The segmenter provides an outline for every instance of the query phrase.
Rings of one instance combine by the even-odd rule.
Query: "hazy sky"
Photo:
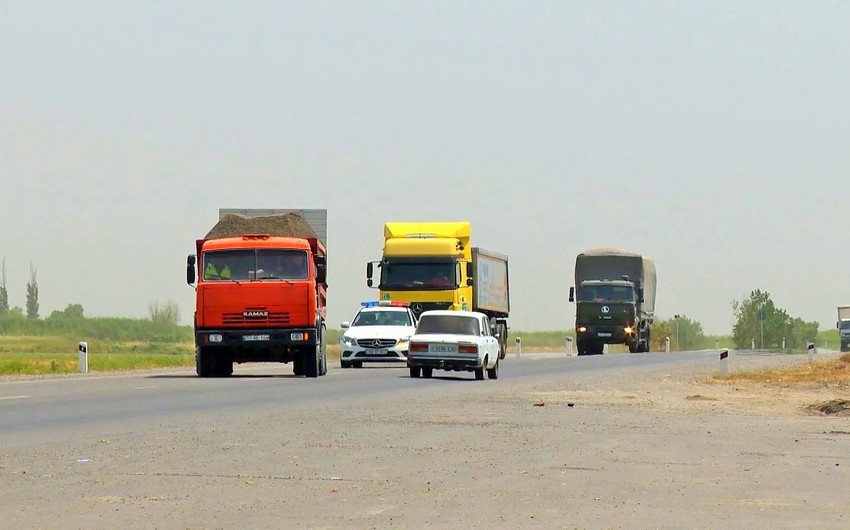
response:
[[[510,256],[511,324],[514,329],[567,329],[573,325],[574,306],[567,301],[575,255],[589,247],[620,246],[655,258],[658,272],[657,313],[664,318],[680,312],[702,322],[708,333],[729,333],[732,322],[731,302],[760,287],[793,315],[834,327],[836,305],[850,303],[850,147],[850,3],[838,1],[686,2],[537,1],[401,2],[308,1],[174,2],[0,1],[0,256],[5,256],[11,305],[23,306],[30,260],[37,269],[42,316],[79,302],[89,316],[146,316],[150,301],[176,301],[190,324],[195,294],[185,283],[185,257],[218,219],[218,208],[327,208],[329,212],[329,325],[335,328],[378,292],[365,287],[365,262],[380,257],[384,221],[470,220],[475,245]]]

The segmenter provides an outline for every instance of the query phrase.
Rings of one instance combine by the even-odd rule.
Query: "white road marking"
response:
[[[149,386],[137,386],[133,388],[139,390],[146,389],[152,389],[159,388],[155,385],[151,385]]]
[[[33,397],[30,395],[19,395],[15,396],[8,396],[0,397],[0,400],[6,400],[23,399]]]

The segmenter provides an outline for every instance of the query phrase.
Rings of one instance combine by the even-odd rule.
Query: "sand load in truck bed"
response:
[[[204,238],[207,239],[215,239],[229,237],[237,237],[247,234],[265,234],[275,236],[281,236],[303,238],[317,238],[316,234],[307,222],[299,215],[293,213],[249,218],[233,214],[223,216]]]

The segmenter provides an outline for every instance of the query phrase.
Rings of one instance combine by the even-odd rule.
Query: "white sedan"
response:
[[[486,371],[489,379],[497,379],[499,371],[499,337],[490,324],[486,315],[482,313],[468,311],[435,310],[423,312],[420,316],[416,331],[410,339],[407,361],[411,377],[431,378],[435,369],[450,371],[462,371],[475,372],[475,380],[484,380]]]

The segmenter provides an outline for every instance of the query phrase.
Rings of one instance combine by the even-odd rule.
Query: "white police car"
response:
[[[341,327],[344,332],[340,339],[340,364],[341,368],[362,367],[364,362],[387,363],[397,362],[407,363],[408,341],[416,329],[417,317],[406,302],[375,301],[361,303],[362,307],[351,322],[342,322]]]

